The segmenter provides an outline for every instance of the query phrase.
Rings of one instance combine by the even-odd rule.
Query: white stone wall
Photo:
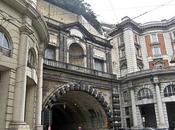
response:
[[[113,73],[119,75],[120,75],[120,71],[119,58],[119,54],[118,43],[118,39],[117,41],[118,36],[116,36],[112,38],[111,43],[113,46],[111,56],[112,54],[112,65]]]
[[[129,73],[137,71],[137,67],[136,54],[135,49],[134,40],[133,36],[134,38],[133,31],[129,28],[127,29],[125,29],[124,34],[124,36],[125,50],[127,62],[128,72]]]

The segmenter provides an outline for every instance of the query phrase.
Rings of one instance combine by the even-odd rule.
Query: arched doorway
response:
[[[84,52],[82,47],[77,43],[72,43],[69,48],[69,63],[72,64],[80,66],[83,66],[84,68],[84,63],[85,65],[84,60]]]
[[[112,121],[110,108],[102,95],[102,94],[92,87],[84,85],[80,86],[79,84],[68,84],[58,88],[45,100],[44,105],[44,111],[48,112],[48,109],[50,114],[45,114],[44,119],[44,126],[47,130],[50,124],[52,130],[78,130],[78,127],[82,127],[83,130],[105,129],[109,129],[111,126],[110,121]]]

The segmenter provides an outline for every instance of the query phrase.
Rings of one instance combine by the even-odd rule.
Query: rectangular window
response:
[[[125,55],[125,48],[121,48],[120,51],[120,58],[124,57]]]
[[[139,48],[137,46],[136,49],[136,54],[137,56],[141,56],[141,53]]]
[[[125,115],[129,116],[128,115],[130,114],[129,107],[125,107]]]
[[[152,43],[157,43],[158,41],[157,35],[158,34],[155,33],[151,34],[151,37]]]
[[[138,37],[135,33],[134,35],[134,42],[137,43],[138,43]]]
[[[46,59],[50,59],[55,60],[55,49],[49,48],[48,47],[45,51],[45,57]]]
[[[154,56],[158,56],[161,55],[160,49],[159,46],[154,46],[153,45],[152,50]]]
[[[173,36],[175,40],[175,31],[173,31]]]
[[[129,92],[125,91],[123,93],[124,102],[127,102],[128,100],[128,93]]]
[[[56,45],[57,43],[57,34],[54,34],[50,33],[49,36],[49,43],[52,44]]]
[[[95,70],[102,71],[104,71],[104,60],[99,59],[95,58],[94,57]]]
[[[122,33],[118,38],[119,45],[125,44],[124,43],[124,38]]]
[[[126,124],[129,129],[131,126],[131,122],[130,118],[126,118]]]

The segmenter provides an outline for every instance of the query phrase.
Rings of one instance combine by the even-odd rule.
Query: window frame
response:
[[[0,39],[1,43],[0,41],[0,52],[1,53],[6,56],[9,57],[11,57],[12,47],[11,41],[9,35],[6,31],[6,30],[0,27],[0,36],[2,33],[3,39],[2,39]],[[8,47],[3,46],[3,42],[4,41],[1,40],[6,39],[4,40],[6,40],[6,44]]]
[[[175,96],[175,85],[173,84],[171,84],[165,87],[163,93],[164,91],[164,97],[168,97]]]
[[[160,56],[161,55],[161,51],[159,46],[153,46],[152,49],[153,56]],[[158,49],[155,49],[156,48]],[[158,53],[157,54],[157,52],[158,52]]]
[[[30,68],[35,68],[36,66],[37,60],[36,62],[37,57],[36,56],[36,52],[34,48],[30,48],[28,51],[27,67],[28,66]]]
[[[54,47],[47,47],[45,50],[44,58],[45,57],[47,59],[51,60],[55,60],[56,56],[56,51]],[[52,56],[48,56],[48,50],[52,50],[53,54],[53,56],[54,57],[50,58]]]
[[[105,70],[105,61],[102,59],[101,59],[94,57],[94,69],[98,71],[104,72]],[[96,64],[97,62],[95,61],[101,61],[97,63],[99,63],[102,65],[102,69],[101,70],[96,68]],[[100,62],[101,62],[102,63],[100,63]]]
[[[158,38],[157,33],[151,33],[151,43],[158,43]],[[154,38],[154,36],[155,36],[155,37]]]
[[[143,88],[139,90],[137,94],[137,98],[138,100],[147,99],[153,99],[153,95],[152,91],[148,88]]]

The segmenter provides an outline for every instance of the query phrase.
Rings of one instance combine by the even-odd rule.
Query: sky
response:
[[[135,21],[139,23],[144,23],[152,21],[160,21],[164,19],[169,19],[175,16],[175,0],[86,0],[84,1],[90,4],[92,9],[96,15],[98,20],[101,22],[105,22],[111,24],[117,24],[121,22],[121,18],[125,17],[123,16],[128,16]]]

